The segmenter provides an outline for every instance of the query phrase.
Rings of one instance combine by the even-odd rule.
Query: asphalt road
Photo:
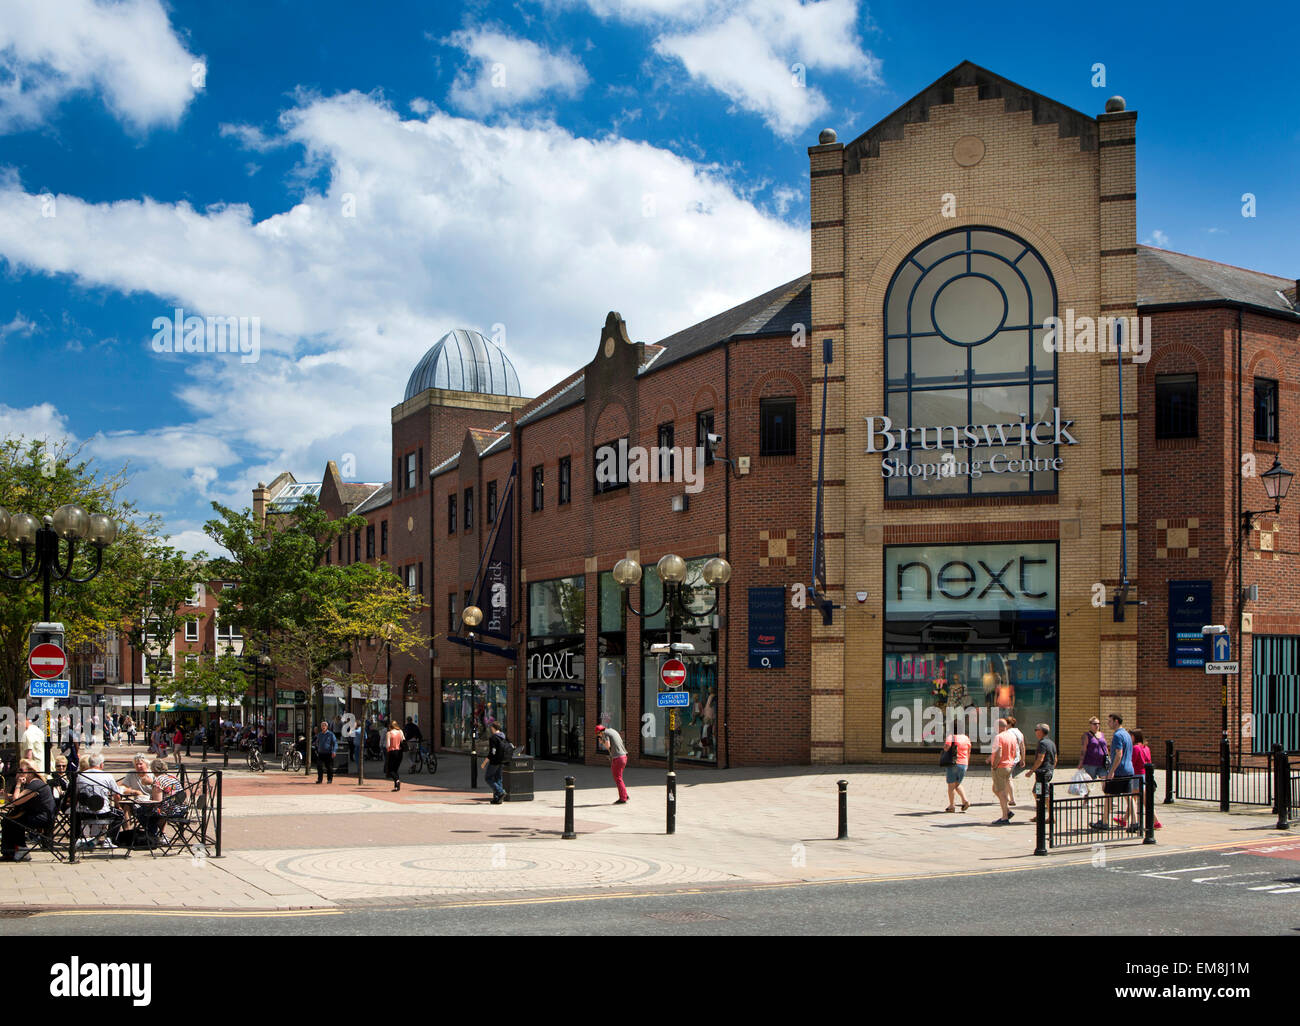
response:
[[[505,901],[471,900],[448,904],[357,905],[321,913],[63,912],[0,919],[0,935],[159,935],[217,936],[398,935],[809,935],[930,935],[942,932],[982,937],[1009,921],[1021,924],[1015,933],[1065,936],[1177,936],[1181,935],[1294,936],[1300,933],[1300,841],[1299,837],[1266,851],[1233,849],[1106,860],[1105,864],[1054,865],[1026,870],[835,884],[756,886],[663,893],[562,896]]]

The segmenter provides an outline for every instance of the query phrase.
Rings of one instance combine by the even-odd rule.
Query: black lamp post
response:
[[[1279,514],[1282,502],[1287,496],[1294,474],[1284,468],[1276,454],[1269,470],[1260,475],[1267,498],[1274,501],[1272,510],[1241,511],[1237,550],[1237,613],[1238,645],[1240,648],[1241,607],[1244,602],[1241,579],[1244,547],[1255,517],[1270,513]],[[1227,743],[1228,733],[1227,684],[1225,680],[1221,697],[1221,723],[1223,743]],[[1241,674],[1237,673],[1239,712],[1241,701]],[[1238,744],[1238,760],[1241,756],[1241,742],[1239,737]]]
[[[471,700],[470,704],[471,716],[470,789],[476,789],[478,768],[477,758],[478,720],[475,710],[476,684],[475,659],[475,636],[474,629],[480,625],[483,619],[483,611],[475,605],[468,605],[462,612],[462,621],[470,629],[468,634],[470,653],[470,682]]]
[[[115,521],[103,514],[89,514],[81,505],[70,503],[59,507],[52,516],[45,516],[42,523],[26,512],[12,515],[0,507],[0,535],[19,547],[21,559],[21,569],[18,573],[3,572],[6,579],[24,581],[40,576],[43,590],[43,622],[51,622],[51,582],[57,580],[81,584],[88,583],[98,574],[102,566],[103,551],[116,540],[119,528]],[[74,575],[73,569],[78,543],[85,540],[93,551],[93,568],[84,576]],[[47,732],[44,756],[47,770],[49,765],[51,743]],[[61,559],[60,540],[67,544],[66,561]]]
[[[696,616],[710,616],[717,610],[720,599],[720,588],[729,581],[733,569],[726,559],[717,556],[708,560],[702,570],[702,576],[706,584],[714,590],[714,602],[709,608],[696,612],[687,607],[687,593],[684,587],[688,570],[683,558],[671,553],[661,557],[657,564],[657,571],[663,586],[660,606],[652,611],[639,611],[631,603],[630,589],[641,581],[642,569],[639,563],[629,558],[618,560],[611,574],[622,590],[626,609],[643,620],[656,616],[667,608],[668,653],[675,651],[672,639],[674,621],[679,615],[684,619]],[[677,716],[675,710],[669,710],[668,717],[667,757],[667,833],[675,833],[676,788],[675,751]]]

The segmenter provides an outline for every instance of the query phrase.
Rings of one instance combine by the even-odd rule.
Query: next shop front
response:
[[[1013,715],[1028,739],[1038,721],[1056,728],[1058,704],[1058,557],[1057,542],[1028,542],[1007,544],[889,546],[885,551],[885,605],[883,707],[885,752],[934,749],[957,723],[981,749],[988,749],[998,718]]]

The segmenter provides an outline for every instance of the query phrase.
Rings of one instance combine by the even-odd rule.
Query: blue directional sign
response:
[[[1213,660],[1217,662],[1224,662],[1231,660],[1231,644],[1230,635],[1226,634],[1218,634],[1213,636]]]
[[[670,692],[660,692],[657,696],[657,707],[661,708],[678,707],[686,707],[689,705],[690,697],[689,693],[685,691],[672,691]]]
[[[32,679],[29,683],[29,698],[68,698],[70,693],[70,680],[56,680]]]

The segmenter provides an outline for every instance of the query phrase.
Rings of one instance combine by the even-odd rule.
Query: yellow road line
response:
[[[293,918],[309,916],[336,915],[344,914],[344,909],[266,910],[218,912],[214,911],[150,910],[123,908],[99,908],[97,909],[59,910],[35,912],[32,917],[85,916],[93,915],[104,916],[134,916],[208,918]]]

